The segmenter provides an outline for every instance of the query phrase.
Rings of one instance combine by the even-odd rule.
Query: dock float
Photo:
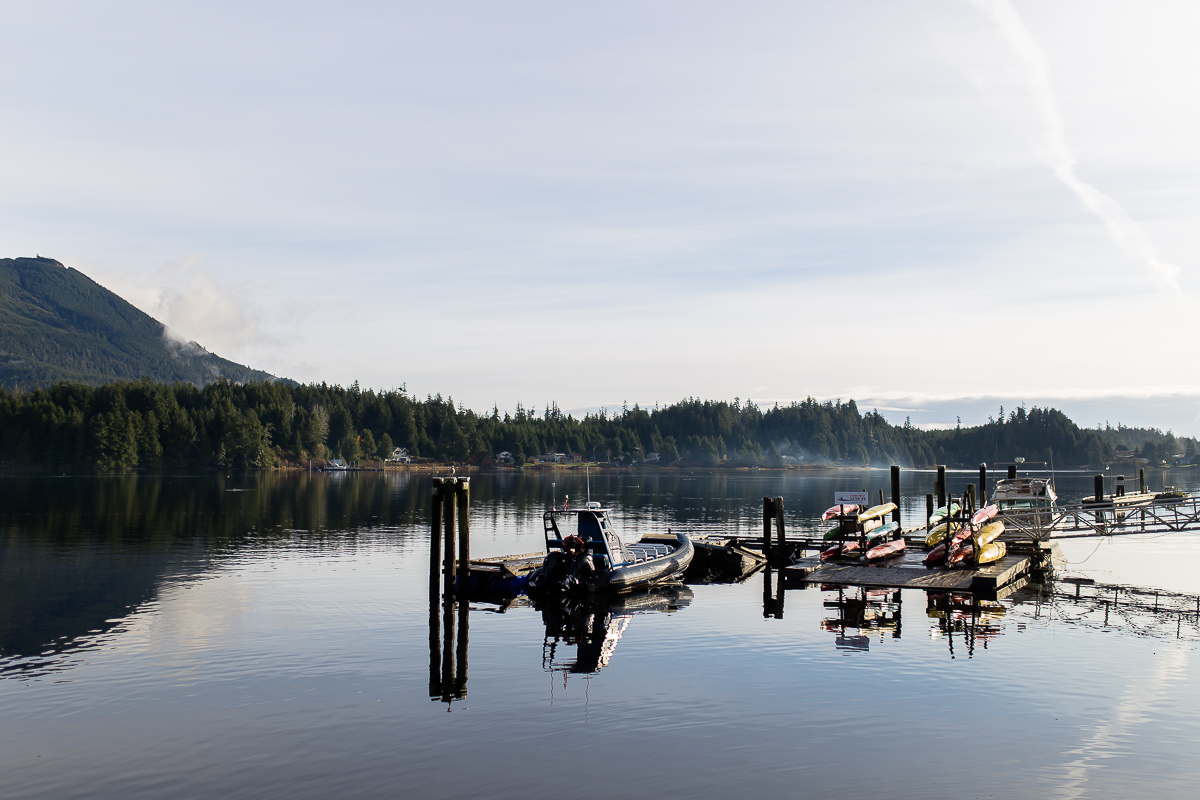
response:
[[[996,562],[975,568],[945,569],[929,569],[923,563],[924,553],[909,551],[882,564],[860,563],[821,563],[818,557],[805,557],[784,569],[785,585],[791,586],[799,583],[970,592],[978,594],[992,594],[1019,584],[1023,586],[1033,568],[1033,559],[1026,555],[1008,555]]]

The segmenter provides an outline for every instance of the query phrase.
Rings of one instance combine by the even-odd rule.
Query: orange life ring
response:
[[[570,535],[563,540],[562,548],[564,552],[572,556],[577,556],[583,554],[586,550],[586,546],[582,538],[576,535]]]

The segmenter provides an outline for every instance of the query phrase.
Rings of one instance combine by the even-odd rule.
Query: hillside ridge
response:
[[[169,337],[165,325],[82,273],[54,259],[41,257],[0,259],[0,387],[33,390],[62,380],[95,385],[120,380],[148,379],[167,383],[180,382],[203,386],[223,378],[238,383],[281,380],[271,374],[224,359],[194,342],[179,342]]]

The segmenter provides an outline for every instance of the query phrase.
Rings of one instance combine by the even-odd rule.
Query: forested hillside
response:
[[[0,387],[32,389],[65,380],[91,384],[145,378],[168,382],[179,381],[202,385],[224,378],[236,381],[272,380],[274,376],[223,359],[194,343],[175,342],[164,335],[164,325],[74,269],[48,258],[0,259]]]
[[[420,399],[403,391],[377,392],[351,387],[256,382],[238,384],[223,380],[203,387],[138,381],[93,386],[63,383],[32,392],[0,390],[0,461],[51,467],[213,466],[258,467],[336,456],[355,461],[387,453],[395,446],[407,447],[413,456],[486,465],[498,451],[511,451],[519,460],[546,452],[583,454],[589,461],[642,461],[648,451],[661,454],[662,462],[702,466],[780,465],[786,455],[808,463],[933,465],[937,463],[968,466],[1014,459],[1053,460],[1058,467],[1098,465],[1113,457],[1114,447],[1096,430],[1081,429],[1057,409],[1012,410],[1005,419],[975,427],[935,431],[892,425],[876,412],[861,413],[855,403],[807,401],[764,409],[750,403],[689,400],[652,410],[635,407],[574,418],[552,404],[539,413],[519,407],[515,414],[478,414],[439,396]]]

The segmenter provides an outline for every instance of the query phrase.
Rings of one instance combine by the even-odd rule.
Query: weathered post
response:
[[[947,503],[946,468],[945,465],[938,465],[937,470],[937,482],[936,489],[937,493],[938,507],[945,507]]]
[[[885,501],[884,498],[884,493],[882,489],[878,490],[878,504],[883,505]]]
[[[1146,493],[1145,468],[1139,468],[1139,493]]]
[[[430,597],[432,603],[440,599],[441,540],[442,534],[442,479],[434,476],[432,484],[431,523],[430,556]]]
[[[444,585],[443,590],[444,596],[448,599],[452,596],[455,590],[455,495],[454,486],[456,482],[456,478],[444,478],[443,482],[442,501],[442,519],[444,535],[443,572]],[[452,637],[446,640],[445,647],[449,648]]]
[[[931,527],[930,520],[935,509],[934,504],[934,497],[932,493],[926,493],[926,529],[928,534]]]
[[[774,498],[773,502],[776,528],[776,540],[777,556],[781,560],[787,557],[786,548],[786,540],[784,514],[784,507],[783,496]],[[782,572],[779,580],[782,580]]]
[[[982,462],[979,466],[979,503],[981,507],[987,504],[987,464]]]
[[[976,485],[972,483],[967,486],[964,496],[964,516],[968,519],[975,513],[976,507]]]
[[[774,508],[774,502],[772,498],[763,496],[763,552],[765,557],[770,560],[772,556],[772,527],[775,515]]]
[[[1094,475],[1094,497],[1096,502],[1103,502],[1103,475]]]
[[[892,520],[898,524],[901,522],[901,512],[900,507],[901,503],[900,496],[900,467],[897,465],[892,465],[890,470],[891,484],[891,502],[896,503],[896,508],[892,514]]]
[[[458,586],[465,599],[468,595],[470,584],[470,534],[469,511],[469,477],[458,478],[455,489],[458,523],[458,565],[457,572]]]
[[[1007,478],[1011,480],[1015,480],[1017,476],[1017,466],[1014,464],[1012,464],[1007,466]]]

